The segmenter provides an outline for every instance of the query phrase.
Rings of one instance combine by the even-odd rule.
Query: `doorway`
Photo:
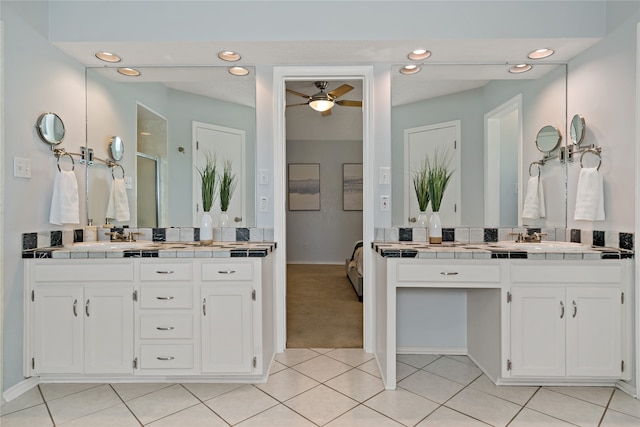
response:
[[[364,66],[360,67],[274,67],[273,93],[274,103],[274,161],[273,165],[274,183],[274,238],[279,244],[278,250],[274,252],[275,258],[276,310],[276,350],[282,353],[286,347],[286,296],[287,264],[286,231],[287,211],[286,198],[287,192],[286,124],[285,115],[286,102],[285,91],[286,82],[290,80],[314,80],[361,79],[363,83],[363,94],[362,98],[363,120],[362,150],[363,154],[363,239],[365,246],[373,240],[374,229],[373,208],[373,161],[374,157],[372,137],[373,117],[372,99],[373,89],[373,67]],[[372,313],[373,297],[369,290],[373,281],[372,264],[369,254],[365,250],[364,257],[364,289],[363,294],[364,350],[372,353],[373,317]]]

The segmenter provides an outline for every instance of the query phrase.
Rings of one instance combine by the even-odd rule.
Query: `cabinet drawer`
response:
[[[168,308],[183,309],[192,307],[192,288],[183,286],[142,286],[141,290],[140,307],[146,309],[166,309]]]
[[[145,339],[188,339],[193,337],[193,319],[191,315],[167,315],[163,316],[143,315],[140,322],[140,338]]]
[[[399,282],[474,282],[479,283],[496,282],[500,282],[500,265],[473,265],[439,264],[435,265],[415,264],[406,264],[398,264],[397,277]]]
[[[601,284],[606,283],[619,284],[622,280],[623,273],[620,265],[608,265],[604,261],[602,265],[569,265],[565,264],[551,265],[518,265],[512,266],[512,283],[558,283],[565,284],[572,283],[581,284],[596,283]]]
[[[140,265],[140,276],[141,280],[164,281],[183,281],[192,279],[192,263],[150,263],[146,264],[144,263]]]
[[[63,282],[94,282],[105,281],[112,282],[133,281],[134,277],[134,270],[132,262],[121,262],[115,261],[110,264],[86,262],[79,264],[70,264],[66,263],[62,264],[53,263],[43,264],[37,264],[33,266],[33,279],[37,282],[48,282],[52,281]]]
[[[188,369],[193,368],[193,345],[142,345],[140,356],[140,369]]]
[[[252,264],[240,263],[210,263],[202,265],[202,281],[249,281],[253,280],[253,268]]]

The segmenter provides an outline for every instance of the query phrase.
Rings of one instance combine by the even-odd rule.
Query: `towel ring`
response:
[[[595,170],[599,170],[600,167],[602,162],[602,158],[600,153],[598,149],[589,148],[584,151],[581,155],[580,160],[580,164],[581,168],[584,168],[583,162],[583,158],[586,153],[589,152],[597,156],[598,158],[598,164]]]
[[[541,172],[540,163],[538,162],[532,162],[529,167],[529,176],[531,177],[535,176],[531,174],[531,168],[533,165],[537,165],[538,167],[538,172],[537,176],[539,177]]]
[[[74,171],[75,169],[75,163],[73,158],[71,154],[70,153],[62,152],[57,156],[57,167],[60,172],[62,171],[61,167],[60,166],[60,160],[62,156],[67,156],[71,159],[72,167],[71,171]]]
[[[116,164],[114,165],[113,165],[111,170],[112,174],[112,178],[115,180],[116,179],[114,174],[114,170],[116,166],[120,168],[122,172],[122,176],[123,180],[125,176],[125,172],[123,167],[121,166],[123,165]]]

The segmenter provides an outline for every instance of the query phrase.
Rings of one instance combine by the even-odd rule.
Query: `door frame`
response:
[[[373,141],[373,87],[374,77],[373,66],[292,66],[290,67],[274,67],[273,72],[274,127],[273,131],[274,217],[274,238],[278,245],[278,250],[274,251],[275,261],[274,277],[275,283],[276,343],[276,352],[283,352],[286,348],[286,183],[286,119],[285,115],[286,99],[286,81],[299,80],[363,80],[363,97],[362,101],[363,115],[363,241],[366,248],[374,239],[374,188],[373,183],[375,156]],[[372,260],[369,251],[363,251],[365,280],[363,284],[364,350],[369,353],[373,351],[373,307],[372,284],[374,280]]]

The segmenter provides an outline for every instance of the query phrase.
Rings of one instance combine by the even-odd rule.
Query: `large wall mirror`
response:
[[[87,146],[94,150],[94,156],[103,159],[110,158],[109,145],[113,135],[118,135],[125,144],[124,156],[119,162],[130,185],[128,192],[131,220],[123,224],[132,227],[182,227],[199,226],[197,209],[203,209],[193,182],[197,174],[194,164],[198,157],[205,154],[198,143],[198,129],[204,127],[220,133],[220,138],[207,134],[207,138],[217,141],[238,141],[223,137],[230,132],[242,135],[243,150],[215,148],[215,153],[220,167],[230,153],[242,153],[242,158],[230,159],[239,180],[236,197],[242,214],[234,214],[235,226],[255,226],[255,144],[256,136],[255,93],[255,70],[250,67],[248,76],[235,76],[230,74],[227,67],[204,67],[141,67],[139,77],[130,77],[119,74],[116,68],[86,68],[87,130]],[[87,216],[101,225],[105,217],[112,177],[111,170],[103,163],[97,162],[87,170]]]
[[[541,168],[540,176],[544,189],[547,212],[546,217],[534,220],[522,219],[521,214],[528,176],[528,165],[541,157],[536,145],[536,136],[541,128],[548,126],[566,130],[566,66],[553,64],[536,65],[527,73],[511,74],[507,65],[458,65],[423,65],[419,73],[405,75],[399,72],[399,66],[392,69],[392,115],[393,225],[411,227],[416,214],[415,194],[411,185],[411,172],[430,150],[449,150],[455,179],[445,192],[442,207],[449,206],[449,214],[440,213],[444,227],[466,226],[475,227],[512,227],[519,226],[561,228],[566,227],[566,166],[556,159],[548,162]]]

